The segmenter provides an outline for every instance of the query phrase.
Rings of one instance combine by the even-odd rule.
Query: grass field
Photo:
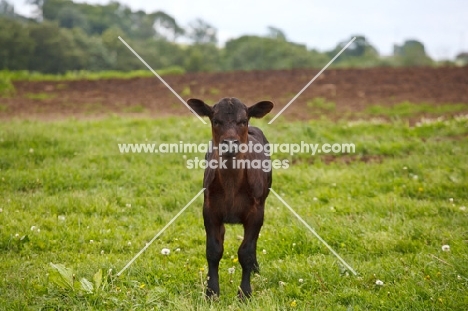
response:
[[[13,81],[65,81],[88,80],[119,79],[129,79],[136,78],[153,77],[154,75],[151,71],[145,70],[139,70],[127,71],[127,72],[111,70],[94,72],[85,70],[64,72],[63,74],[46,74],[38,72],[32,72],[25,70],[12,71],[4,70],[0,70],[0,78],[7,78]],[[156,70],[159,75],[178,75],[185,73],[184,69],[176,66],[164,68],[165,69]]]
[[[335,258],[282,204],[272,193],[267,201],[266,220],[257,246],[261,274],[253,276],[254,295],[250,301],[242,302],[235,298],[241,275],[237,255],[242,231],[240,226],[227,227],[224,257],[220,263],[221,297],[216,301],[206,301],[203,295],[206,270],[203,221],[201,215],[202,197],[198,198],[178,220],[118,279],[113,276],[201,189],[203,170],[186,170],[185,161],[201,154],[119,154],[118,143],[208,142],[210,129],[194,118],[137,119],[110,116],[99,120],[67,120],[50,122],[13,120],[0,122],[0,309],[11,310],[379,310],[465,310],[468,305],[468,164],[468,116],[424,120],[413,127],[404,120],[331,121],[289,122],[279,119],[270,126],[266,120],[252,120],[253,125],[261,125],[271,143],[355,143],[357,154],[339,155],[298,155],[276,154],[273,158],[289,160],[291,167],[274,171],[273,187],[358,273],[358,277],[345,270]],[[166,257],[160,253],[163,247],[172,250]],[[442,245],[450,245],[450,251],[442,251]],[[230,267],[236,267],[233,274],[227,273]]]

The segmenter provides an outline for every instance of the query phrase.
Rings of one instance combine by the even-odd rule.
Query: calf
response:
[[[238,296],[243,297],[249,297],[252,291],[250,283],[251,272],[260,272],[256,256],[256,248],[258,236],[264,220],[264,206],[272,181],[272,172],[258,167],[252,168],[240,167],[238,160],[246,161],[250,163],[254,160],[263,162],[271,160],[267,152],[239,152],[240,146],[246,144],[265,146],[268,142],[262,131],[258,128],[249,126],[249,118],[261,118],[271,111],[273,103],[269,101],[262,101],[248,108],[236,98],[224,98],[212,107],[197,99],[189,99],[188,104],[199,116],[208,116],[211,122],[213,150],[206,154],[206,161],[217,161],[217,168],[206,167],[203,184],[205,189],[204,196],[203,215],[206,234],[206,256],[208,264],[208,284],[206,293],[209,297],[220,294],[218,273],[219,263],[223,254],[223,246],[225,230],[224,224],[242,224],[244,228],[244,238],[237,253],[242,269],[242,278]]]

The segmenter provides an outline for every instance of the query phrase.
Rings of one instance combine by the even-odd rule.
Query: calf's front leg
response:
[[[204,215],[204,219],[206,235],[206,256],[208,264],[208,278],[206,294],[209,297],[215,296],[219,296],[220,292],[219,283],[219,263],[222,257],[223,253],[223,244],[224,240],[225,228],[223,224],[213,220],[209,215]]]

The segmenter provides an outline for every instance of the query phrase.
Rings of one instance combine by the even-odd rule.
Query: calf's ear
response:
[[[213,113],[212,107],[204,103],[202,100],[198,99],[190,98],[187,102],[191,109],[195,112],[200,116],[206,116],[210,118],[212,117]]]
[[[271,111],[274,105],[271,101],[261,101],[248,108],[248,116],[250,117],[257,118],[261,118],[263,117]]]

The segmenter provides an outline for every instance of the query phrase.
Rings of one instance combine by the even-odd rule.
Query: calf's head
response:
[[[248,144],[248,126],[250,118],[262,118],[271,111],[273,107],[273,103],[269,101],[261,101],[249,107],[245,106],[238,98],[223,98],[218,103],[213,106],[209,106],[199,99],[188,99],[188,105],[200,116],[206,116],[210,118],[212,129],[212,135],[213,143],[221,152],[223,156],[232,157],[237,155],[239,151],[239,144]]]

